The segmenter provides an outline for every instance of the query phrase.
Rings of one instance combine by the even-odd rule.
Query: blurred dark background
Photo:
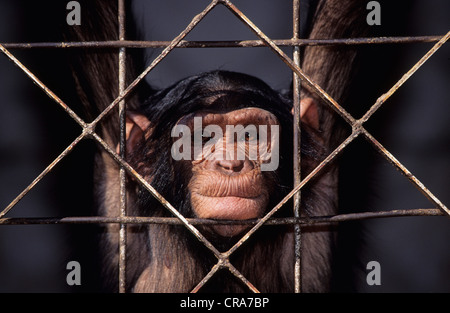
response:
[[[446,217],[402,217],[342,223],[341,251],[339,255],[337,290],[363,292],[450,292],[450,251],[447,246],[450,235],[450,220]],[[365,127],[445,204],[450,205],[450,96],[448,88],[450,81],[450,47],[448,42],[372,116]],[[0,60],[0,211],[4,208],[80,134],[80,128],[19,69],[2,54]],[[0,229],[0,292],[93,292],[101,290],[99,257],[96,237],[103,229],[99,225],[2,225]],[[431,203],[365,141],[361,139],[351,144],[341,156],[341,212],[358,212],[432,207]],[[92,190],[92,161],[95,145],[89,141],[83,141],[10,212],[6,217],[94,216]],[[288,88],[291,81],[292,71],[267,48],[216,48],[212,49],[175,49],[146,79],[155,87],[164,87],[183,77],[203,71],[220,68],[248,73],[263,79],[276,89]],[[361,74],[355,79],[354,92],[345,107],[358,118],[432,47],[434,43],[361,46]],[[62,41],[58,29],[68,12],[65,8],[66,1],[21,1],[0,1],[0,43]],[[381,26],[373,26],[379,36],[403,36],[444,35],[450,28],[450,3],[446,0],[413,0],[409,1],[381,1]],[[137,23],[147,40],[172,40],[209,2],[200,0],[136,1],[132,5]],[[77,113],[82,115],[63,49],[16,49],[10,51]],[[291,1],[258,0],[234,0],[235,4],[268,36],[275,39],[289,39],[292,35],[292,14]],[[225,40],[258,39],[225,8],[220,6],[213,11],[188,35],[187,40]],[[76,259],[81,265],[81,286],[67,286],[66,281],[66,263]],[[381,264],[381,286],[366,285],[366,264],[373,259]],[[306,22],[308,3],[303,2],[301,19]],[[160,50],[146,50],[149,62]],[[82,21],[90,14],[82,9]],[[286,53],[291,54],[291,48],[282,48]]]

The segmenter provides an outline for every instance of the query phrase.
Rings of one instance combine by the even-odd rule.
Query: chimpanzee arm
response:
[[[119,94],[119,48],[94,48],[90,47],[71,50],[69,55],[73,73],[79,95],[89,119],[95,119]],[[118,6],[117,1],[101,0],[81,0],[80,4],[82,16],[81,25],[65,26],[64,34],[66,41],[95,42],[119,40]],[[126,56],[126,87],[136,78],[139,70],[143,70],[144,58],[142,49],[128,49]],[[115,113],[110,113],[106,121],[101,123],[102,127],[100,132],[111,145],[115,146],[118,141],[118,114],[116,108]],[[142,81],[131,96],[126,98],[127,109],[136,110],[142,100],[150,95],[152,91],[145,81]],[[128,8],[126,23],[126,39],[135,38],[136,34],[134,20]],[[126,1],[126,5],[130,5],[130,1]]]

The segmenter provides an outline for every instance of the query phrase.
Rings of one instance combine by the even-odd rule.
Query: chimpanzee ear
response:
[[[307,124],[315,129],[319,129],[320,125],[319,124],[319,119],[318,106],[316,100],[310,97],[301,100],[300,109],[300,117],[302,122]]]
[[[127,112],[126,121],[126,150],[128,154],[133,151],[138,143],[145,138],[150,127],[150,122],[146,116],[142,114],[135,112]],[[118,144],[116,148],[117,153],[119,153],[120,148]]]

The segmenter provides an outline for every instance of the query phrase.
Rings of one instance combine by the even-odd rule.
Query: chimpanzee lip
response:
[[[255,187],[262,185],[260,181],[261,180],[260,176],[256,176],[256,180],[253,175],[242,175],[238,177],[232,178],[225,177],[222,175],[211,178],[215,179],[214,183],[203,186],[197,189],[196,193],[202,196],[219,198],[224,197],[237,197],[241,198],[254,199],[260,197],[262,194],[260,188]]]
[[[266,197],[263,193],[256,197],[248,197],[230,196],[230,195],[218,197],[210,196],[205,196],[197,193],[193,193],[192,196],[194,206],[194,210],[198,217],[203,218],[238,220],[253,219],[258,217],[266,205]]]
[[[246,195],[243,193],[239,193],[239,192],[237,193],[233,193],[222,195],[211,195],[207,194],[197,193],[196,194],[203,197],[214,198],[237,198],[250,199],[257,200],[257,199],[262,197],[264,195],[260,194],[255,196],[251,195]]]
[[[253,171],[238,175],[226,175],[212,171],[203,171],[192,180],[189,184],[192,191],[200,196],[220,198],[221,197],[236,197],[250,199],[255,199],[262,196],[264,187],[262,174],[256,170],[251,170]]]

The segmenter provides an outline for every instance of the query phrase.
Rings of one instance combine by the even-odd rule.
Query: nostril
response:
[[[240,160],[222,160],[218,161],[218,166],[224,170],[228,171],[229,172],[241,172],[244,167],[244,161]]]

